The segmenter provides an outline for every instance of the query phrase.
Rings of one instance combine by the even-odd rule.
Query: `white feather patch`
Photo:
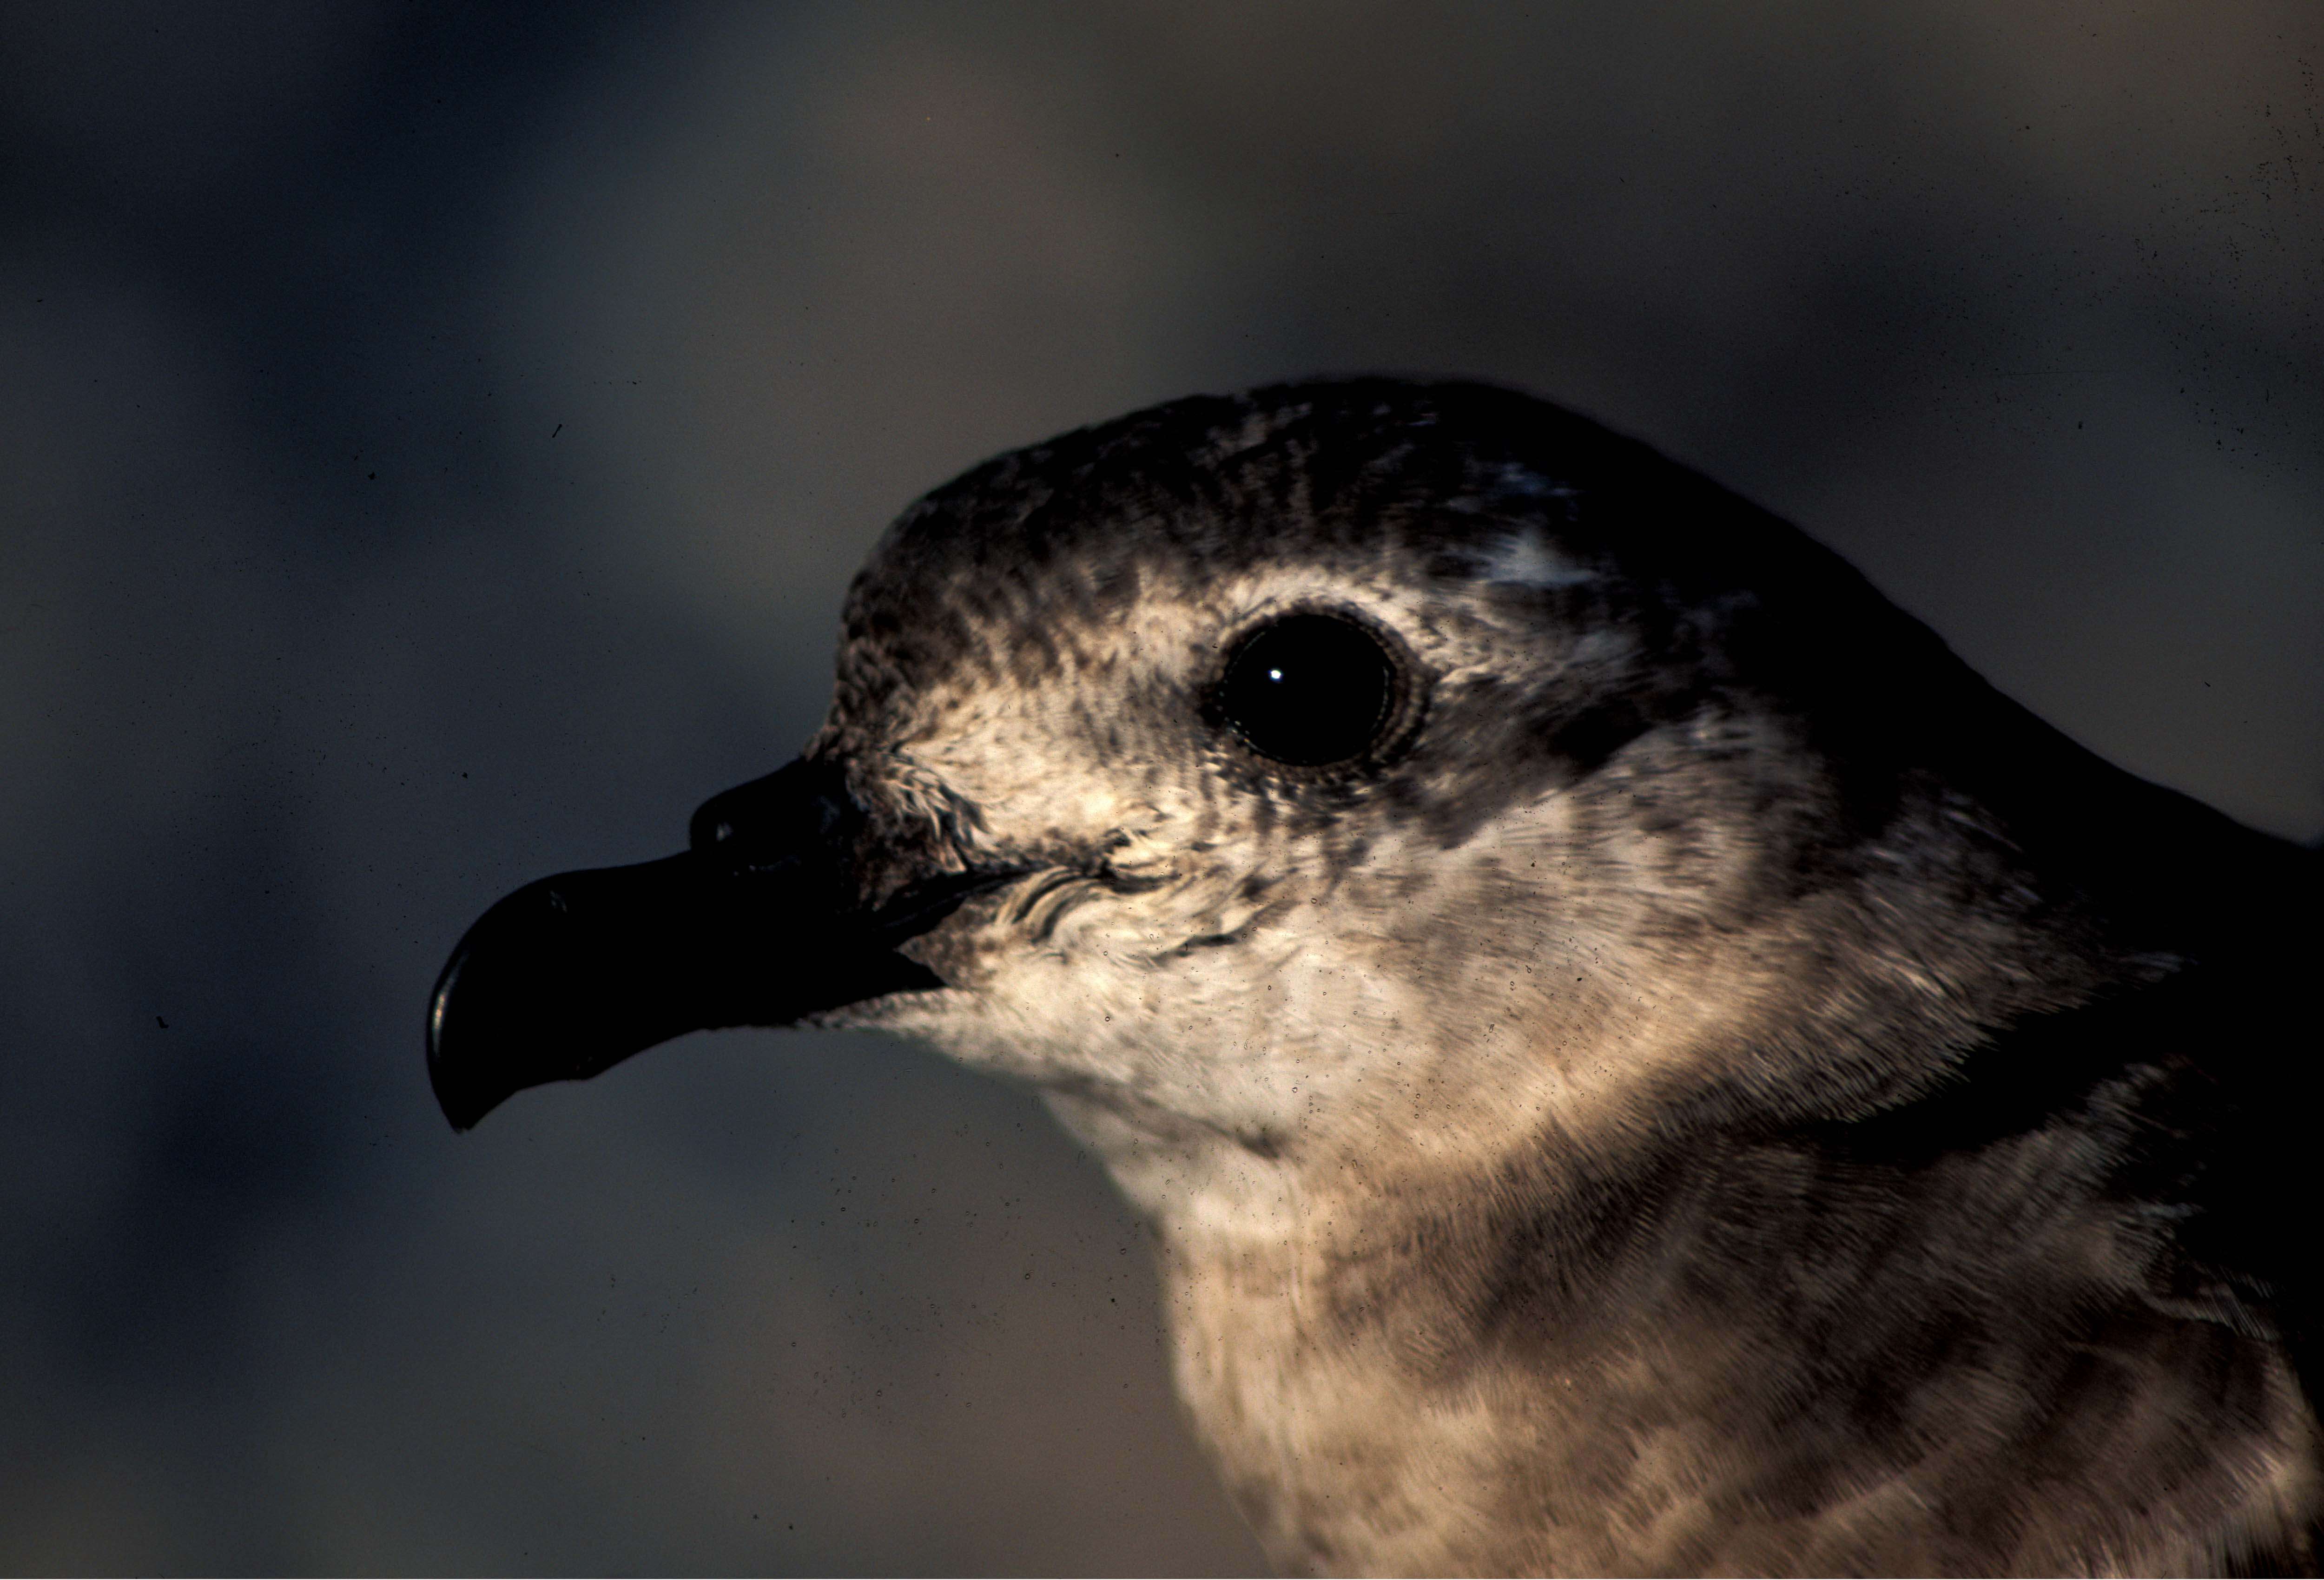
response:
[[[1600,573],[1562,554],[1536,527],[1528,527],[1508,535],[1486,553],[1483,563],[1484,579],[1495,583],[1512,583],[1541,589],[1554,589],[1600,580]]]

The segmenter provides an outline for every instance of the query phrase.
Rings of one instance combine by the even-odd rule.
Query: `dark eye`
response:
[[[1255,752],[1287,765],[1317,767],[1359,758],[1372,747],[1389,718],[1396,694],[1397,666],[1378,638],[1351,620],[1313,612],[1289,615],[1259,628],[1242,641],[1231,658],[1216,695],[1217,712]]]

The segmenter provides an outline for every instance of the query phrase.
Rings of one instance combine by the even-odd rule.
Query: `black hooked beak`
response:
[[[804,759],[707,801],[693,817],[687,852],[639,865],[567,873],[531,883],[497,902],[466,932],[442,971],[431,998],[426,1045],[430,1082],[447,1120],[464,1132],[512,1093],[552,1080],[586,1079],[654,1044],[700,1028],[788,1025],[809,1015],[893,992],[943,987],[934,972],[894,951],[897,944],[933,926],[990,877],[953,877],[914,886],[876,913],[862,909],[854,876],[865,821],[835,766]]]

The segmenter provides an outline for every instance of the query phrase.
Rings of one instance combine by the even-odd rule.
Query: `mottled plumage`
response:
[[[2319,859],[2109,767],[1993,691],[1841,562],[1784,523],[1637,445],[1540,401],[1482,387],[1358,381],[1182,401],[998,459],[921,501],[891,530],[849,597],[834,710],[799,767],[705,807],[692,864],[770,841],[733,872],[790,872],[891,971],[811,1018],[909,1033],[975,1067],[1034,1083],[1157,1228],[1180,1392],[1240,1503],[1283,1567],[1395,1571],[2135,1571],[2313,1567],[2319,1497],[2307,1134],[2319,1041],[2305,992],[2319,948]],[[1302,610],[1353,621],[1392,655],[1397,680],[1374,742],[1350,763],[1296,768],[1257,753],[1220,711],[1222,668],[1247,633]],[[794,1020],[798,1003],[701,1013],[690,1024]],[[737,969],[798,972],[778,940]],[[503,1078],[485,1096],[618,1059]],[[438,1050],[438,1089],[477,1060]]]

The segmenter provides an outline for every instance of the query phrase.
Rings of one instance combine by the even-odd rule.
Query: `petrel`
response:
[[[997,458],[919,501],[890,530],[848,595],[831,713],[795,763],[703,804],[684,852],[641,866],[549,877],[500,901],[459,942],[431,1001],[428,1068],[456,1128],[530,1085],[585,1077],[687,1030],[744,1024],[883,1028],[1036,1089],[1155,1228],[1178,1392],[1233,1496],[1283,1569],[1329,1572],[2315,1573],[2323,1497],[2315,1168],[2323,859],[2110,767],[1997,692],[1832,553],[1706,478],[1553,404],[1480,385],[1360,379],[1180,400]]]

